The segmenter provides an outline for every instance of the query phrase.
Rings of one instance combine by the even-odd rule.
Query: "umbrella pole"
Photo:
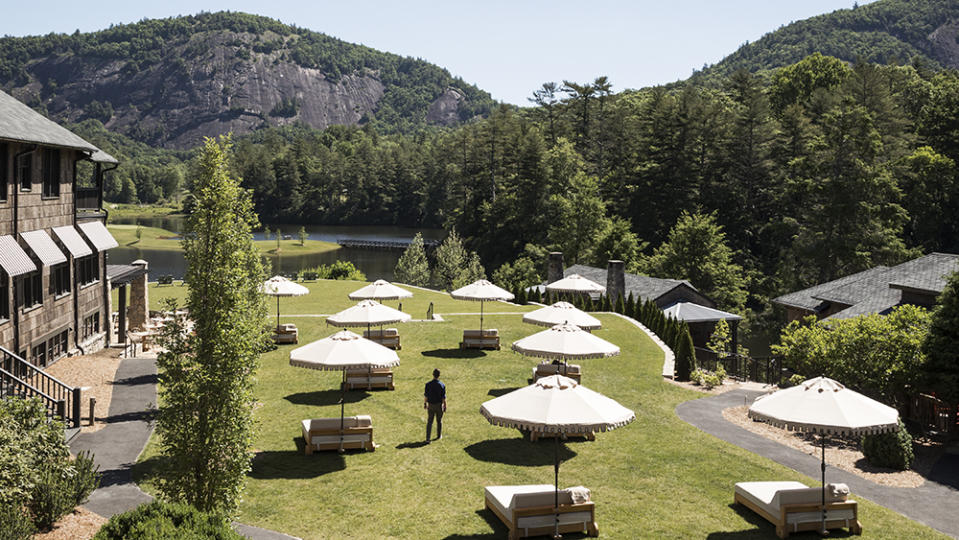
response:
[[[280,318],[280,298],[281,297],[277,296],[277,330],[279,327],[280,321],[279,316]]]
[[[821,498],[822,508],[822,527],[821,534],[827,534],[826,523],[826,514],[825,491],[826,493],[825,474],[826,467],[825,458],[825,435],[822,433],[821,438],[822,457],[821,466],[821,474],[822,494]]]
[[[483,313],[484,301],[481,300],[481,313],[480,332],[480,336],[482,339],[483,333]]]
[[[559,455],[559,433],[555,433],[554,442],[554,520],[554,532],[553,539],[563,538],[559,532],[558,486],[558,473],[560,464]]]
[[[341,408],[340,437],[338,453],[344,453],[343,443],[344,445],[344,419],[345,397],[347,378],[346,371],[344,368],[343,373],[343,379],[341,385],[341,397],[340,402]]]

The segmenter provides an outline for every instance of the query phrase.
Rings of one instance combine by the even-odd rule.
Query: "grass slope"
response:
[[[420,318],[430,301],[448,322],[416,322],[398,325],[402,336],[401,364],[395,371],[396,391],[349,392],[345,414],[371,414],[377,451],[302,455],[299,422],[304,418],[339,415],[339,373],[304,370],[288,366],[289,345],[263,355],[259,371],[256,454],[241,508],[240,521],[306,538],[504,538],[506,529],[483,506],[483,486],[498,484],[552,483],[553,444],[523,441],[518,431],[492,426],[478,413],[482,402],[525,384],[536,361],[509,352],[509,344],[540,329],[522,323],[519,313],[533,308],[492,303],[485,311],[517,313],[487,316],[487,326],[500,328],[504,351],[463,353],[457,349],[462,329],[475,327],[479,304],[453,300],[447,295],[414,290],[415,298],[404,300],[404,310]],[[706,434],[680,420],[673,411],[677,404],[701,395],[664,382],[661,377],[662,352],[632,325],[612,315],[599,315],[605,327],[596,334],[621,346],[621,357],[583,361],[583,383],[636,411],[637,421],[623,428],[597,436],[596,442],[569,442],[562,446],[561,486],[584,485],[592,489],[601,536],[608,538],[666,538],[757,539],[774,537],[774,528],[753,513],[732,504],[733,483],[745,480],[798,480],[816,486],[814,480]],[[363,284],[356,282],[321,282],[310,285],[310,296],[283,299],[281,307],[300,328],[301,345],[331,334],[335,329],[326,327],[321,318],[295,317],[307,313],[331,313],[353,304],[345,296]],[[894,512],[860,499],[864,538],[946,538]],[[449,392],[449,410],[444,420],[444,439],[424,446],[426,412],[422,409],[422,388],[434,367],[441,368]],[[159,459],[154,439],[134,472],[147,490],[152,490],[149,474]],[[151,302],[155,306],[166,295],[183,295],[183,287],[150,288]],[[816,538],[810,533],[796,538]]]
[[[109,224],[108,229],[122,247],[134,247],[142,249],[177,251],[183,251],[177,233],[160,228],[152,227],[141,227],[141,239],[136,238],[137,225],[125,224]],[[292,240],[282,240],[278,248],[276,240],[259,240],[254,243],[263,254],[274,254],[279,253],[293,255],[307,255],[331,251],[339,249],[339,245],[335,243],[316,240],[306,240],[302,246],[297,238]]]

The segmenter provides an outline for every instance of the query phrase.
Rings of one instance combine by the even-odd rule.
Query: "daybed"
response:
[[[821,530],[822,514],[822,491],[820,487],[810,488],[796,481],[772,482],[743,482],[735,484],[735,502],[746,506],[775,525],[777,537],[785,539],[790,533],[802,531],[817,531]],[[826,529],[847,528],[854,534],[861,534],[862,528],[858,518],[858,506],[856,501],[847,500],[849,490],[845,484],[826,484]]]
[[[386,328],[388,329],[374,330],[365,330],[363,333],[363,337],[386,347],[396,350],[401,350],[400,337],[396,328]]]
[[[394,390],[393,377],[393,371],[389,368],[374,368],[370,369],[347,370],[345,386],[348,391],[357,388],[373,389],[371,388],[385,388],[390,390]]]
[[[485,488],[485,507],[493,512],[509,529],[510,540],[531,536],[550,534],[554,532],[556,513],[559,513],[559,533],[571,533],[585,531],[590,536],[598,536],[598,527],[595,521],[595,505],[589,499],[589,490],[581,487],[560,490],[558,510],[554,509],[554,486],[549,484],[540,485],[490,486]]]
[[[542,363],[532,368],[532,379],[534,383],[539,379],[545,377],[558,374],[563,375],[574,380],[578,383],[581,382],[581,370],[579,365],[573,364],[564,364]]]
[[[478,349],[491,349],[500,350],[500,341],[497,329],[484,329],[482,330],[463,330],[463,340],[460,344],[461,349],[477,348]]]
[[[292,323],[278,324],[273,337],[275,343],[280,344],[294,344],[298,343],[298,331],[296,325]]]
[[[305,442],[305,454],[310,455],[316,450],[336,450],[341,449],[340,418],[319,418],[302,420],[302,431]],[[375,446],[373,442],[371,417],[367,415],[346,417],[343,420],[342,449],[357,449],[362,448],[368,451],[375,451]]]

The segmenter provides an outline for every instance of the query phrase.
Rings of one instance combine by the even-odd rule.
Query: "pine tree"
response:
[[[675,359],[675,375],[677,380],[684,381],[689,381],[692,370],[695,369],[695,353],[691,335],[688,326],[684,325],[680,333],[679,346],[674,349]]]
[[[959,272],[955,272],[949,278],[946,286],[938,298],[939,303],[932,316],[931,326],[923,344],[923,351],[926,357],[923,369],[926,375],[926,384],[935,392],[937,397],[952,405],[959,403]]]
[[[634,297],[631,291],[624,306],[624,314],[630,317],[634,318],[635,311],[636,305]]]
[[[617,295],[616,299],[615,308],[616,313],[622,314],[626,314],[624,300],[622,295]]]
[[[417,233],[398,261],[394,271],[394,279],[399,282],[417,286],[425,286],[429,284],[430,272],[423,241],[422,234]]]

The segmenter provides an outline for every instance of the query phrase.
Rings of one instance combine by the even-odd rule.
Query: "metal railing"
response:
[[[730,378],[778,385],[782,382],[783,370],[781,358],[773,356],[755,357],[737,354],[729,354],[721,357],[715,352],[706,348],[695,347],[697,366],[706,370],[715,371],[720,364]]]
[[[39,397],[51,416],[59,416],[68,427],[80,427],[80,411],[81,389],[69,386],[13,353],[0,346],[0,397],[11,395],[24,398]]]

